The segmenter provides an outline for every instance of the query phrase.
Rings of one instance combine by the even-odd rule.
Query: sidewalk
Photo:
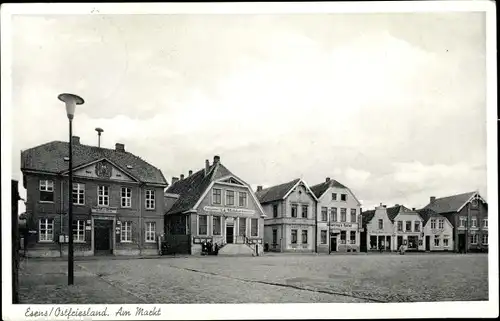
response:
[[[80,256],[74,257],[74,261],[81,261],[104,260],[125,260],[148,259],[159,259],[186,258],[192,255],[167,255],[159,256],[161,255],[147,256],[120,256],[108,255],[86,256]],[[21,256],[20,259],[27,261],[68,261],[68,256],[58,257],[25,257]]]

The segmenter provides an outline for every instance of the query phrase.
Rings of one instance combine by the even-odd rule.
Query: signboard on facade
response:
[[[335,222],[330,224],[331,227],[340,228],[345,228],[350,229],[355,228],[357,227],[357,223],[349,223],[341,222],[339,223]]]
[[[208,212],[222,213],[237,214],[245,214],[250,215],[255,214],[255,211],[253,210],[246,209],[240,208],[220,207],[209,206],[205,206],[203,209]]]
[[[91,226],[89,225],[88,224],[85,228],[85,230],[89,230],[87,231],[91,230]]]
[[[116,214],[117,212],[117,208],[115,207],[93,207],[92,209],[91,207],[91,212],[94,213],[111,214]]]
[[[112,216],[104,216],[100,215],[98,216],[94,216],[95,219],[102,220],[112,220],[115,218]]]

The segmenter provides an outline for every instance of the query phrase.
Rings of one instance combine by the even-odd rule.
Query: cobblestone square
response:
[[[67,263],[63,261],[32,260],[24,263],[20,276],[21,303],[155,303],[159,304],[178,303],[308,303],[389,302],[466,301],[488,300],[488,257],[483,254],[460,255],[452,254],[408,254],[403,256],[391,254],[325,255],[296,255],[279,254],[257,257],[190,257],[114,260],[108,258],[75,262],[75,285],[68,288],[66,274]]]

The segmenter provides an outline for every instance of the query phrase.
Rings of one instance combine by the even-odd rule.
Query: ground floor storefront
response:
[[[456,233],[456,240],[454,246],[456,252],[464,253],[467,252],[488,252],[488,230],[471,230],[458,230]]]
[[[318,252],[360,252],[360,233],[357,223],[346,223],[332,222],[329,227],[327,223],[318,223],[318,231],[319,237]]]
[[[265,248],[271,252],[315,252],[315,227],[313,223],[293,224],[281,223],[283,224],[269,225],[265,225]]]
[[[391,251],[395,250],[393,244],[392,246],[393,235],[391,234],[372,234],[368,233],[367,242],[368,242],[367,249],[370,251]]]

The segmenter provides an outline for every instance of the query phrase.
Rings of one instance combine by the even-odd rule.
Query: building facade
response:
[[[441,198],[431,197],[428,205],[423,209],[429,209],[447,218],[453,227],[453,251],[458,252],[488,252],[488,205],[485,199],[477,192],[470,192]]]
[[[257,189],[256,195],[266,215],[264,230],[264,241],[270,251],[279,252],[316,252],[316,209],[317,199],[306,183],[301,179],[295,179],[295,180],[282,184],[264,189],[260,185]]]
[[[393,220],[394,224],[394,230],[391,248],[393,250],[398,250],[402,244],[407,251],[423,251],[425,247],[424,229],[423,220],[419,213],[415,209],[411,210],[401,205],[399,212]]]
[[[73,184],[72,188],[73,210],[73,219],[72,226],[75,256],[89,256],[101,254],[116,255],[149,255],[158,253],[157,236],[163,232],[163,190],[168,185],[160,170],[136,156],[126,151],[124,144],[116,144],[115,150],[80,144],[79,137],[74,136],[72,140],[73,148]],[[68,249],[67,245],[69,236],[68,219],[69,188],[68,183],[68,162],[69,146],[67,142],[54,141],[21,152],[21,170],[23,174],[23,185],[27,191],[26,208],[28,227],[31,231],[26,250],[27,256],[60,256],[67,255]]]
[[[191,170],[188,176],[174,177],[172,185],[165,191],[165,230],[167,242],[175,242],[176,237],[180,239],[183,235],[188,240],[187,247],[183,251],[194,255],[202,253],[202,242],[210,242],[220,248],[220,254],[243,254],[260,255],[263,251],[264,221],[265,214],[249,184],[230,172],[221,162],[219,156],[214,156],[213,165],[206,160],[205,167],[193,174]]]
[[[319,252],[360,252],[361,204],[354,194],[349,188],[335,180],[331,179],[327,177],[324,183],[318,184],[311,187],[311,189],[317,198],[318,202],[316,215],[317,221],[317,231],[316,238],[318,242],[317,248]]]
[[[429,209],[423,209],[419,210],[419,214],[423,219],[424,223],[424,239],[425,251],[453,251],[454,247],[453,236],[454,231],[453,226],[446,217],[435,212]]]

